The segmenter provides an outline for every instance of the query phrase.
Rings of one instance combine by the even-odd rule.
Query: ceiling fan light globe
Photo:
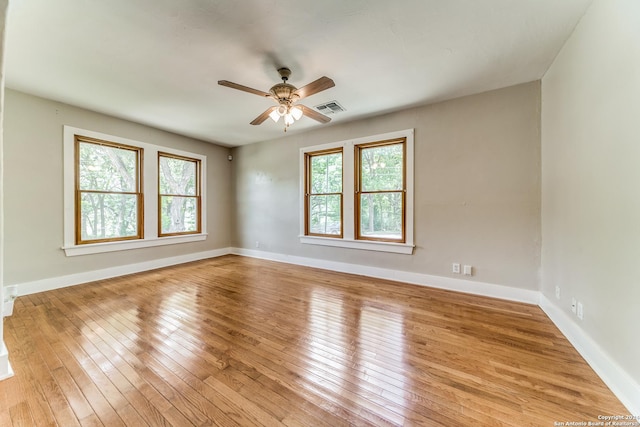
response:
[[[302,111],[298,106],[291,108],[290,113],[296,121],[297,120],[298,120],[302,117],[303,113]]]
[[[269,117],[275,122],[277,123],[279,120],[279,119],[281,116],[278,111],[277,109],[275,110],[273,110],[270,114],[269,112]]]
[[[290,125],[294,123],[295,121],[292,115],[290,114],[285,114],[284,119],[284,121],[286,125]]]
[[[288,110],[286,105],[282,104],[280,104],[276,111],[279,116],[284,116],[286,113],[287,115],[287,110]]]

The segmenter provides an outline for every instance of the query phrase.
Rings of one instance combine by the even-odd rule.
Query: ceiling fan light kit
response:
[[[277,123],[279,121],[280,117],[284,117],[284,121],[287,126],[294,123],[294,122],[302,117],[303,113],[299,107],[295,106],[287,108],[287,107],[281,104],[281,105],[271,112],[269,116],[273,121]]]
[[[282,116],[285,125],[284,130],[286,133],[287,128],[298,120],[304,115],[322,123],[327,123],[332,119],[312,109],[301,104],[297,104],[297,101],[335,86],[333,80],[325,76],[318,79],[299,89],[287,82],[291,74],[290,68],[282,68],[278,69],[282,82],[275,85],[270,89],[268,93],[239,84],[224,80],[219,80],[217,84],[272,99],[278,104],[269,108],[249,124],[256,125],[262,124],[268,117],[277,123]]]

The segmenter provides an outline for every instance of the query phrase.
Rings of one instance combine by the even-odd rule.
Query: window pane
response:
[[[363,237],[372,237],[388,239],[402,239],[402,192],[394,192],[392,193],[360,194],[360,235]]]
[[[310,176],[311,182],[311,186],[310,190],[311,194],[334,193],[338,193],[342,192],[342,153],[332,153],[334,154],[319,155],[311,157],[311,171]]]
[[[360,161],[361,173],[361,191],[403,190],[403,144],[393,144],[360,149],[361,157]]]
[[[341,195],[321,195],[319,196],[309,196],[309,232],[313,234],[324,234],[341,235]]]
[[[160,194],[167,194],[189,196],[193,196],[197,195],[196,190],[196,162],[177,158],[160,156],[159,189]]]
[[[164,234],[188,232],[198,232],[198,217],[197,198],[193,197],[161,196],[161,233]]]
[[[133,150],[107,146],[91,143],[79,142],[79,181],[81,190],[90,190],[116,192],[137,192],[137,152]]]
[[[81,241],[104,239],[138,236],[137,222],[137,196],[128,194],[113,194],[91,193],[81,192],[80,221]]]

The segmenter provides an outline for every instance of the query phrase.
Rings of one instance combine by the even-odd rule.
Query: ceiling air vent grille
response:
[[[346,111],[347,110],[336,101],[330,101],[313,107],[319,112],[326,115],[338,113]]]

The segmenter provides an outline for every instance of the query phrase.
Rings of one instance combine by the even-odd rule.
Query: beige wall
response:
[[[324,127],[312,132],[234,149],[235,237],[234,246],[255,250],[255,242],[260,241],[260,250],[284,254],[338,261],[432,275],[467,278],[451,274],[451,262],[474,265],[475,271],[472,280],[532,290],[538,290],[540,242],[540,140],[539,125],[540,89],[538,81],[365,120]],[[417,247],[412,256],[348,249],[303,245],[299,243],[299,151],[301,147],[400,130],[415,127],[415,240]]]
[[[15,284],[171,257],[228,247],[231,241],[229,205],[232,199],[230,192],[230,164],[227,159],[228,149],[56,102],[7,89],[5,104],[4,154],[5,162],[5,238],[4,276],[5,284]],[[209,234],[207,241],[91,255],[67,257],[61,249],[63,242],[63,124],[149,143],[207,155],[208,202],[207,223]]]
[[[636,381],[640,385],[640,343],[637,330],[640,302],[640,136],[640,3],[636,0],[595,0],[542,80],[542,290],[545,296],[564,310],[589,337]],[[584,320],[580,321],[570,313],[572,295],[584,304]],[[555,286],[561,286],[561,299],[556,301],[554,293]]]

